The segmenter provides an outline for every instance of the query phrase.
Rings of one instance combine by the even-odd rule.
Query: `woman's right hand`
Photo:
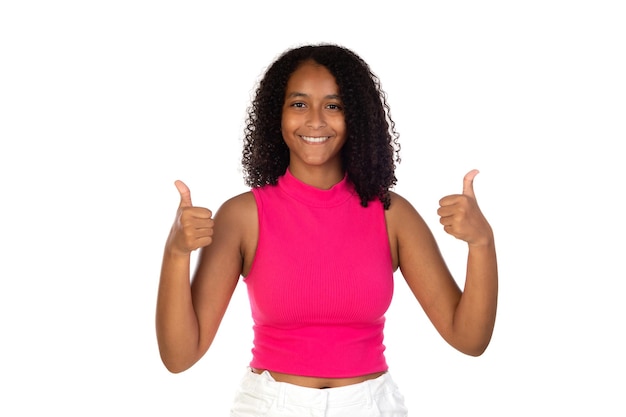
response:
[[[166,248],[173,253],[184,255],[188,255],[195,250],[210,245],[212,241],[214,222],[212,218],[212,213],[209,209],[201,207],[193,207],[191,199],[190,190],[182,181],[176,180],[175,185],[180,195],[180,201],[175,220],[167,240]]]

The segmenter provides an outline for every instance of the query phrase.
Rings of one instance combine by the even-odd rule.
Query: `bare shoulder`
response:
[[[411,206],[410,202],[405,198],[399,194],[395,192],[391,191],[389,191],[389,192],[391,200],[390,210],[392,207],[396,208],[399,206],[406,208],[407,206]]]
[[[222,231],[226,231],[230,236],[247,227],[250,221],[255,221],[256,217],[256,206],[252,192],[245,192],[228,199],[220,206],[214,214],[215,226],[215,232],[219,234]]]
[[[221,217],[240,216],[245,216],[256,215],[257,208],[253,193],[249,191],[230,198],[231,199],[226,200],[219,209],[216,215],[220,215]]]
[[[245,277],[250,269],[255,254],[259,234],[258,222],[258,215],[256,201],[252,192],[248,191],[233,197],[224,202],[215,215],[215,240],[230,242],[236,247],[240,258],[241,272]]]
[[[422,218],[414,207],[407,199],[396,193],[390,191],[390,196],[391,202],[386,214],[388,224],[392,226],[399,226],[406,221],[420,219]]]
[[[425,238],[430,241],[432,237],[430,230],[423,218],[414,206],[405,198],[394,192],[390,192],[391,202],[387,215],[387,219],[388,227],[393,230],[399,239],[410,239],[412,240]]]
[[[252,192],[248,191],[226,200],[218,210],[215,216],[215,233],[222,239],[225,235],[232,239],[237,239],[240,243],[242,252],[245,252],[245,248],[251,245],[256,246],[256,239],[258,235],[258,218],[256,201]]]

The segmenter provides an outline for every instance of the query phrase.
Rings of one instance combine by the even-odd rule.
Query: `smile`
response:
[[[330,136],[317,137],[301,136],[300,136],[305,142],[310,143],[322,143],[330,139]]]

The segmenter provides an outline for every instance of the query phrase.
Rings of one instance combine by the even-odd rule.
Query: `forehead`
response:
[[[326,67],[312,61],[307,61],[300,65],[291,75],[288,81],[287,88],[287,93],[291,93],[297,91],[304,93],[309,93],[322,90],[326,94],[338,94],[338,87],[335,78]]]

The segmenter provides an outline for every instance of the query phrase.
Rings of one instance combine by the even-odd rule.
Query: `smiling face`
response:
[[[306,61],[293,72],[286,87],[285,100],[282,111],[282,121],[281,126],[283,138],[290,151],[290,171],[297,177],[302,177],[305,173],[322,172],[327,179],[334,178],[343,178],[340,152],[346,140],[346,128],[342,102],[339,93],[339,89],[333,76],[327,68],[311,61]]]

